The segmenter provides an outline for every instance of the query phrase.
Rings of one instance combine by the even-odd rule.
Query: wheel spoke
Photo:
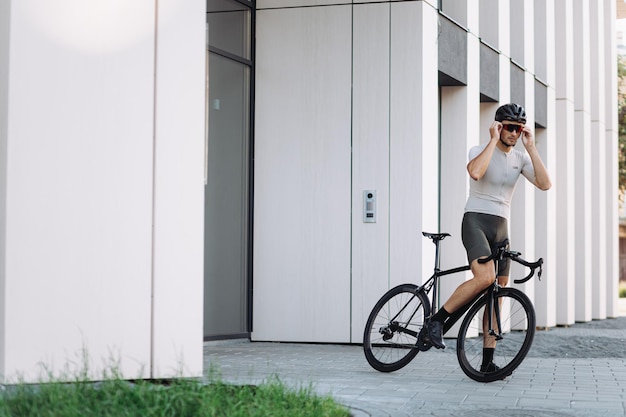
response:
[[[526,296],[517,289],[506,288],[499,291],[495,305],[500,305],[500,319],[501,329],[497,329],[496,320],[492,319],[492,326],[495,332],[500,334],[502,339],[496,342],[496,337],[488,335],[488,317],[484,314],[487,297],[485,296],[470,308],[462,324],[457,341],[457,355],[463,371],[471,378],[483,382],[487,382],[503,378],[509,375],[517,368],[528,352],[534,335],[535,324],[535,315],[532,305]],[[482,372],[484,347],[494,348],[492,363],[500,370],[493,372]]]
[[[364,334],[364,349],[366,357],[371,366],[380,371],[387,372],[396,370],[406,365],[418,352],[416,345],[418,335],[423,325],[427,300],[423,294],[417,292],[417,287],[410,284],[405,284],[392,289],[379,300],[369,317]]]

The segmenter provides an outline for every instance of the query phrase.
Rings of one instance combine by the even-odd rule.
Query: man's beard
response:
[[[505,146],[509,148],[513,147],[515,145],[511,145],[505,142],[502,138],[502,136],[500,136],[500,142]]]

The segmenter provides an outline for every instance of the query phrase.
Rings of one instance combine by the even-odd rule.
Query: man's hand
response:
[[[534,137],[532,132],[529,127],[525,126],[524,126],[521,133],[523,145],[528,151],[529,147],[534,147],[535,145]]]
[[[500,138],[500,134],[503,128],[502,122],[494,121],[490,127],[489,129],[490,135],[492,140],[499,140]]]

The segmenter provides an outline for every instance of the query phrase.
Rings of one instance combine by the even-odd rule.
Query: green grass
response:
[[[22,384],[11,386],[0,397],[0,417],[174,417],[259,417],[263,416],[282,417],[349,417],[350,412],[331,398],[315,395],[311,388],[291,389],[276,377],[257,386],[236,386],[217,381],[205,383],[198,380],[178,379],[163,381],[140,381],[129,382],[117,377],[112,378],[96,383],[80,380],[69,383],[55,382],[34,385]]]

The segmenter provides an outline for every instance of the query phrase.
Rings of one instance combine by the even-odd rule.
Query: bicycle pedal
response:
[[[425,327],[423,327],[420,331],[420,332],[418,336],[416,345],[419,350],[423,352],[428,351],[433,346],[430,341]]]
[[[393,331],[387,327],[381,327],[379,330],[379,332],[382,336],[383,341],[387,341],[393,338]]]

